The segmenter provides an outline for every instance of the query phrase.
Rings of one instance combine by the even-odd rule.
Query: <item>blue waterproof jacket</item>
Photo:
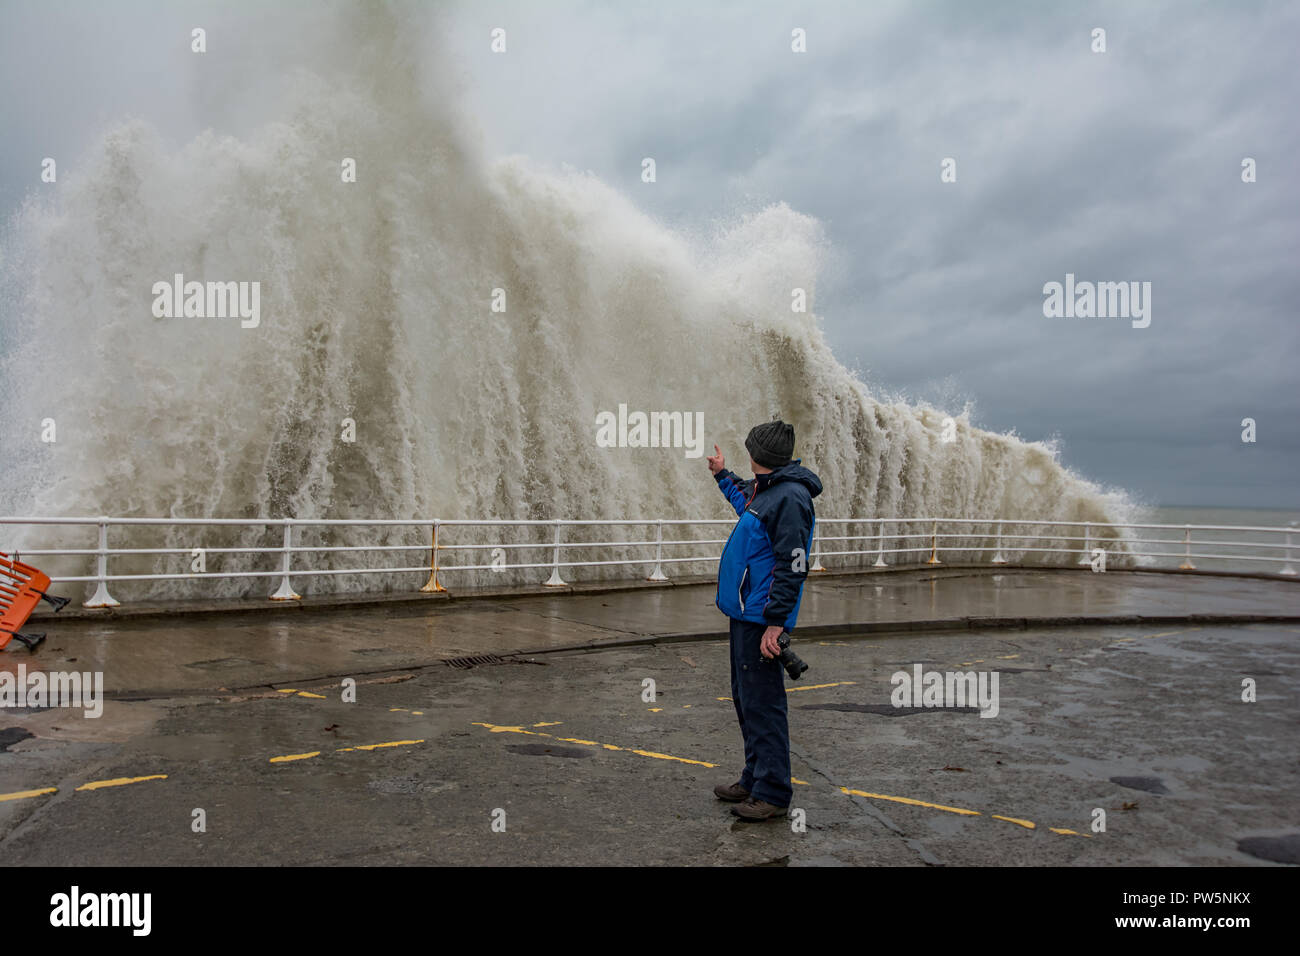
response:
[[[723,468],[714,478],[740,518],[722,552],[718,571],[717,608],[732,618],[791,629],[795,626],[816,520],[812,500],[823,491],[819,477],[796,461],[748,481]]]

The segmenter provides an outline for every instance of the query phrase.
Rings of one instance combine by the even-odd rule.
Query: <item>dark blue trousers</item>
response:
[[[792,798],[787,707],[783,668],[777,658],[768,659],[761,654],[760,645],[766,625],[730,619],[731,681],[732,697],[744,740],[745,767],[740,779],[741,786],[750,791],[752,797],[779,807],[789,807]]]

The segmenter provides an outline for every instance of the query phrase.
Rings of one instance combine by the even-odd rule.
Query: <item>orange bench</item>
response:
[[[31,651],[45,638],[44,634],[23,634],[18,630],[27,620],[38,603],[43,600],[53,605],[56,612],[70,602],[68,598],[52,597],[45,592],[51,585],[50,578],[42,572],[19,561],[12,560],[8,554],[0,552],[0,650],[4,649],[12,639],[17,639]]]

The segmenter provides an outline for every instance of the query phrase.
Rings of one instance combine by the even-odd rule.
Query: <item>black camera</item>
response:
[[[808,670],[809,665],[801,659],[789,648],[790,638],[788,632],[783,631],[777,640],[780,651],[778,659],[785,668],[791,680],[797,680],[802,674]]]

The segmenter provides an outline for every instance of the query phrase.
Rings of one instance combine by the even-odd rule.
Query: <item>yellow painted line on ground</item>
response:
[[[285,694],[292,694],[297,693],[297,689],[279,689],[278,692]]]
[[[1036,829],[1036,823],[1026,820],[993,814],[992,818],[1014,823],[1028,829]]]
[[[733,702],[733,699],[729,697],[718,697],[717,700],[720,701]]]
[[[558,738],[551,734],[523,729],[522,725],[512,726],[495,725],[484,722],[472,722],[474,726],[480,726],[494,733],[514,733],[552,738],[558,741],[590,746],[599,746],[609,750],[624,750],[638,755],[712,768],[717,767],[717,764],[646,750],[621,747],[580,738]],[[902,796],[873,793],[840,786],[842,793],[943,811],[960,815],[973,816],[984,815],[981,811],[949,806]],[[1030,830],[1036,829],[1037,824],[1029,820],[990,813],[991,818],[1010,822]],[[809,782],[791,776],[792,784],[811,786]],[[1074,831],[1052,828],[1052,832],[1074,834]]]
[[[983,815],[980,811],[951,807],[904,797],[872,793],[841,787],[842,792],[874,799],[879,799],[911,805],[920,806],[963,815]],[[1033,821],[996,814],[990,814],[991,818],[1013,823],[1030,830],[1036,829],[1037,825]],[[1081,836],[1090,836],[1065,828],[1047,828],[1054,833]]]
[[[312,758],[320,755],[321,751],[313,751],[313,752],[285,755],[269,758],[269,762],[276,763],[283,762],[287,762],[305,759]]]
[[[624,747],[581,738],[559,738],[549,733],[527,730],[521,725],[510,726],[496,725],[485,722],[472,722],[472,725],[482,727],[493,733],[511,733],[551,738],[558,741],[588,746],[598,746],[608,750],[621,750],[648,757],[712,768],[719,766],[713,763],[645,750]],[[840,786],[842,793],[943,811],[966,816],[984,815],[981,811],[949,806],[902,796],[873,793]],[[1026,829],[1035,830],[1038,824],[1025,819],[990,813],[991,818],[1013,823]],[[1049,828],[1053,833],[1086,836],[1075,831],[1063,828]],[[811,786],[809,782],[791,776],[792,784]],[[548,724],[540,722],[532,726],[543,726]]]
[[[1018,654],[1014,654],[1010,655],[997,656],[999,660],[1010,660],[1017,659],[1022,655]]]
[[[388,712],[410,712],[403,708],[390,708]]]
[[[613,751],[624,751],[648,757],[712,768],[719,766],[713,763],[645,750],[625,747],[582,738],[561,738],[549,733],[525,729],[522,725],[507,726],[473,721],[472,725],[482,727],[493,733],[510,733],[550,738],[560,742],[597,747]],[[961,815],[976,816],[984,812],[950,806],[894,795],[880,794],[840,787],[843,793],[928,808]],[[338,751],[371,750],[387,747],[411,745],[426,742],[422,740],[410,740],[343,748]],[[1037,829],[1037,824],[1029,820],[996,814],[989,814],[991,818],[1013,823],[1030,830]],[[809,690],[857,684],[847,681],[789,689],[786,690]],[[1083,836],[1090,836],[1065,828],[1047,828],[1053,833]],[[317,753],[272,758],[272,762],[316,756]],[[535,727],[557,726],[563,722],[540,721],[530,726]],[[811,786],[809,782],[791,776],[792,784]],[[652,712],[661,712],[664,708],[648,708]],[[731,699],[719,697],[719,701]]]
[[[600,743],[596,741],[587,741],[574,738],[558,738],[551,734],[527,730],[520,726],[503,726],[482,722],[471,722],[475,726],[483,727],[494,733],[517,733],[535,736],[547,737],[553,739],[601,747],[611,750],[621,750],[648,757],[708,767],[716,767],[716,764],[651,751],[621,747],[614,745]]]
[[[649,751],[636,749],[629,751],[636,754],[654,758],[685,763],[713,768],[717,766],[716,764]]]
[[[791,687],[786,689],[787,694],[795,692],[830,688],[833,687],[854,685],[858,682],[848,681],[830,683],[814,685]]]
[[[403,740],[384,742],[374,744],[362,745],[358,745],[351,747],[340,748],[335,752],[368,751],[379,749],[393,747],[414,745],[424,743],[424,739],[416,740]]]
[[[1143,639],[1151,639],[1176,635],[1200,630],[1200,627],[1193,627],[1184,629],[1177,630],[1148,635],[1142,635]]]
[[[516,733],[539,736],[550,737],[554,735],[526,730],[521,726],[513,726],[493,725],[488,723],[478,722],[472,722],[476,725],[486,728],[493,733]]]
[[[41,789],[13,792],[12,793],[0,794],[0,802],[10,801],[31,798],[57,792],[58,787],[50,787]]]
[[[324,695],[321,695],[304,691],[299,691],[297,696],[316,699],[326,699]]]
[[[872,793],[841,787],[840,789],[846,794],[855,795],[875,799],[879,799],[911,805],[920,806],[963,815],[982,815],[981,812],[931,803],[910,798]]]
[[[75,791],[84,791],[128,785],[144,781],[166,779],[167,775],[159,774],[146,776],[127,778],[119,778],[90,782],[77,787]]]

